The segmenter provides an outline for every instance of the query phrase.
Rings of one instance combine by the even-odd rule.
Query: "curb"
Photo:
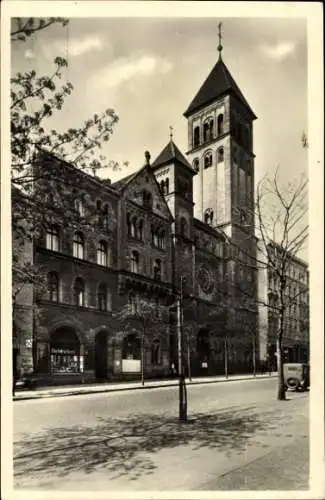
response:
[[[24,396],[20,397],[14,396],[12,401],[21,401],[41,399],[46,399],[58,397],[77,396],[82,396],[92,394],[96,394],[114,392],[118,392],[136,390],[143,390],[163,388],[178,387],[178,381],[159,385],[142,385],[131,387],[108,387],[103,389],[87,390],[88,389],[77,391],[69,391],[61,393],[48,393]],[[276,377],[275,373],[270,375],[265,375],[254,377],[237,378],[235,377],[226,379],[199,381],[192,380],[191,382],[187,381],[186,386],[196,385],[200,385],[218,383],[226,383],[226,382],[254,380],[269,379]]]

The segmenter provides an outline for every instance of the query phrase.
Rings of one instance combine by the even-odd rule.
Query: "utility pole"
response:
[[[177,325],[178,347],[178,361],[179,383],[179,421],[187,421],[187,397],[183,361],[183,275],[180,278],[180,291],[177,298]]]

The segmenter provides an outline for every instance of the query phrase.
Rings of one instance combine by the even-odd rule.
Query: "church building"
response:
[[[28,284],[17,298],[14,311],[14,344],[19,369],[59,383],[77,381],[118,379],[139,376],[142,367],[146,378],[170,375],[172,363],[177,366],[177,338],[173,305],[182,285],[183,305],[184,362],[186,374],[197,375],[248,372],[263,361],[267,339],[259,337],[257,299],[256,240],[254,229],[254,175],[253,124],[256,116],[222,60],[222,47],[219,42],[217,62],[184,113],[188,129],[188,149],[182,153],[171,136],[153,162],[146,151],[144,164],[139,170],[114,183],[84,173],[52,154],[39,152],[42,170],[52,169],[59,173],[60,183],[75,186],[66,200],[76,212],[74,227],[66,227],[52,220],[29,245],[29,256],[43,270],[47,285],[45,293],[40,294]],[[147,303],[149,309],[138,317],[134,312],[139,304]],[[156,310],[162,310],[161,322],[154,318]],[[54,198],[43,200],[49,207],[56,203]],[[126,310],[133,321],[125,321]],[[42,182],[35,188],[42,190]]]

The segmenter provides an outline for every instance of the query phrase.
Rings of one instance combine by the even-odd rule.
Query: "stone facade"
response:
[[[194,374],[212,374],[228,372],[252,370],[253,365],[264,359],[268,333],[263,341],[260,317],[264,319],[266,331],[271,320],[257,306],[258,278],[254,263],[256,259],[256,242],[253,217],[254,195],[253,114],[222,61],[218,61],[214,70],[216,78],[223,78],[218,95],[204,95],[194,99],[185,115],[188,120],[188,151],[186,159],[171,139],[153,163],[146,152],[146,164],[136,172],[114,183],[88,175],[50,154],[41,153],[37,168],[55,173],[59,181],[67,212],[75,209],[76,215],[69,225],[58,225],[54,219],[35,238],[29,251],[47,281],[47,291],[40,293],[27,287],[18,301],[14,316],[22,334],[14,338],[14,345],[20,349],[21,368],[26,371],[32,369],[40,376],[56,381],[103,379],[139,376],[141,357],[146,377],[169,375],[172,362],[177,366],[177,340],[173,307],[183,279],[185,353],[184,358],[186,369]],[[140,299],[148,305],[149,315],[136,318],[134,312]],[[42,189],[49,193],[46,177],[41,176],[35,191],[42,197]],[[156,321],[156,310],[167,312],[161,321]],[[125,311],[131,312],[132,321],[125,321]]]

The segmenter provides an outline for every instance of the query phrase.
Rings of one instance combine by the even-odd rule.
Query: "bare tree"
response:
[[[303,177],[296,183],[281,186],[278,175],[278,170],[272,178],[265,177],[258,183],[256,197],[256,212],[259,240],[259,247],[258,266],[266,266],[269,274],[277,281],[278,299],[268,306],[272,308],[277,317],[276,348],[278,375],[278,387],[277,396],[279,400],[285,399],[285,392],[283,368],[283,341],[285,330],[285,323],[288,310],[302,292],[300,288],[292,294],[287,292],[291,283],[289,272],[293,260],[303,248],[308,238],[308,226],[305,222],[308,208],[307,203],[307,180]]]

